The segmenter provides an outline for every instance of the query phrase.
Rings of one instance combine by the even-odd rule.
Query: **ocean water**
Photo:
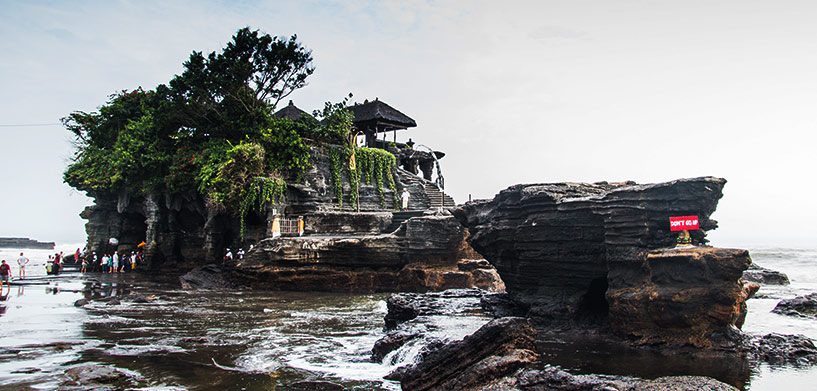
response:
[[[413,361],[423,346],[418,342],[408,344],[379,362],[370,360],[373,343],[385,334],[383,327],[386,294],[340,294],[289,292],[190,292],[179,289],[177,276],[135,274],[64,274],[56,278],[46,278],[44,265],[51,250],[0,249],[0,259],[8,260],[16,277],[16,260],[21,250],[33,261],[28,265],[26,285],[13,286],[0,297],[0,390],[59,389],[65,382],[69,368],[90,364],[117,367],[131,377],[122,388],[154,390],[285,390],[287,384],[304,380],[332,381],[353,390],[399,390],[399,383],[382,379],[389,371]],[[598,372],[648,377],[687,374],[704,374],[720,378],[746,390],[809,390],[817,383],[817,369],[763,365],[750,368],[739,362],[683,363],[647,356],[622,356],[599,347],[590,360],[569,360],[571,345],[555,351],[556,358],[569,372]],[[763,286],[757,298],[750,300],[745,332],[758,336],[771,332],[806,335],[817,339],[817,320],[793,318],[769,312],[779,300],[817,291],[817,249],[770,248],[750,248],[753,260],[761,266],[787,273],[793,283],[789,286]],[[457,340],[474,331],[490,319],[467,303],[453,301],[450,313],[421,319],[427,336],[444,340]],[[127,300],[115,305],[98,299],[114,298],[132,292],[157,298],[149,303],[137,304]],[[84,307],[74,307],[73,302],[81,298],[96,299]],[[64,245],[57,249],[73,254],[77,245]]]

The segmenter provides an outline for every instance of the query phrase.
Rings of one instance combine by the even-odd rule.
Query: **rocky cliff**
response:
[[[677,234],[670,231],[669,216],[699,216],[701,231],[690,231],[694,245],[706,244],[705,232],[718,226],[709,217],[714,212],[726,181],[720,178],[704,177],[655,184],[615,183],[569,183],[516,185],[502,191],[493,199],[469,202],[453,213],[472,232],[468,243],[497,268],[513,300],[540,324],[589,320],[611,325],[618,335],[671,343],[680,342],[704,346],[712,343],[712,336],[740,326],[745,309],[744,302],[751,292],[740,279],[741,272],[749,266],[748,252],[738,250],[713,250],[700,248],[679,253],[654,251],[674,247]],[[671,338],[653,333],[654,329],[670,327],[679,336]],[[715,308],[708,308],[705,303],[713,303]]]
[[[221,260],[226,248],[247,248],[269,236],[273,212],[292,218],[305,216],[307,233],[378,233],[391,224],[391,213],[395,208],[393,191],[384,185],[382,199],[374,184],[361,182],[359,192],[360,211],[380,213],[354,214],[349,201],[350,187],[344,173],[342,208],[334,194],[331,170],[331,160],[325,147],[312,147],[311,152],[312,168],[296,177],[290,178],[285,201],[260,211],[251,211],[247,217],[244,239],[240,240],[240,229],[237,217],[225,211],[208,208],[204,199],[195,192],[171,194],[132,194],[124,191],[117,194],[97,192],[88,195],[94,198],[94,205],[87,207],[80,215],[87,220],[88,249],[100,254],[115,251],[134,251],[140,242],[146,242],[145,250],[146,260],[152,268],[175,267],[191,267]],[[395,169],[396,190],[408,189],[411,195],[411,210],[424,210],[432,204],[425,188],[431,183],[402,169]],[[110,238],[116,238],[116,244],[112,244]]]

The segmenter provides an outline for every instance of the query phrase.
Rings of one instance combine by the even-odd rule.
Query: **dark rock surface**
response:
[[[775,333],[771,333],[756,339],[754,342],[754,354],[759,360],[773,364],[813,365],[817,363],[817,349],[811,339],[802,335],[786,335]]]
[[[293,383],[286,386],[286,390],[299,391],[339,391],[344,390],[343,386],[339,384],[326,381],[301,381]]]
[[[223,267],[214,264],[210,264],[192,270],[178,278],[179,279],[183,289],[189,289],[223,290],[236,288],[235,285],[229,280],[229,276]]]
[[[749,269],[743,272],[743,277],[744,281],[755,283],[762,285],[789,285],[790,283],[788,276],[786,274],[759,266],[753,262],[749,268]]]
[[[817,318],[817,293],[812,293],[804,296],[798,296],[794,298],[781,300],[772,311],[772,312],[785,315],[794,316],[813,318]]]
[[[314,212],[304,217],[305,225],[304,235],[321,234],[319,235],[338,234],[378,234],[391,224],[392,218],[392,213],[388,212],[363,212],[359,213],[349,212]]]
[[[656,250],[647,252],[643,266],[650,279],[635,287],[610,287],[607,292],[610,309],[610,323],[614,332],[620,335],[638,338],[641,343],[662,342],[680,346],[689,344],[700,348],[723,347],[737,347],[743,340],[738,333],[730,332],[732,327],[742,327],[746,314],[746,302],[760,287],[750,284],[744,285],[740,280],[742,272],[751,262],[748,251],[705,247],[697,248]]]
[[[487,384],[494,380],[535,362],[538,356],[535,352],[535,340],[536,332],[527,320],[522,318],[500,318],[490,322],[461,341],[452,342],[429,354],[419,363],[407,368],[400,381],[403,391],[426,390],[464,390]]]
[[[731,330],[741,325],[745,314],[745,301],[758,287],[743,286],[740,276],[751,262],[745,250],[714,249],[699,247],[683,252],[679,250],[653,251],[675,247],[677,233],[670,231],[669,216],[698,215],[701,230],[689,232],[695,245],[706,244],[705,231],[713,229],[718,225],[708,217],[714,212],[726,181],[720,178],[702,177],[655,184],[615,183],[569,183],[516,185],[502,191],[492,199],[470,202],[454,211],[454,215],[470,230],[469,244],[497,269],[512,300],[517,302],[511,313],[526,309],[526,315],[539,325],[597,324],[602,327],[609,325],[622,337],[637,338],[646,343],[691,344],[702,347],[734,344],[733,338],[719,337],[736,334]],[[712,309],[705,302],[715,303]]]
[[[375,342],[375,344],[372,349],[372,360],[375,362],[382,362],[386,355],[398,349],[410,341],[422,336],[420,332],[412,330],[397,330],[389,333]]]
[[[729,385],[707,377],[695,376],[680,376],[662,377],[652,380],[648,380],[619,376],[591,375],[573,375],[555,366],[547,366],[542,370],[521,370],[490,385],[478,388],[472,388],[472,390],[489,391],[588,391],[700,391],[736,391],[737,389]]]
[[[74,386],[89,387],[84,389],[95,389],[99,386],[105,386],[105,389],[123,389],[137,384],[138,378],[134,375],[114,367],[97,364],[88,364],[67,369],[65,372],[67,379],[64,383],[65,386]]]
[[[449,315],[452,311],[452,302],[456,299],[472,299],[472,309],[475,310],[479,308],[479,300],[486,292],[479,289],[450,289],[441,292],[425,293],[397,293],[390,296],[387,300],[387,313],[385,319],[386,329],[393,329],[399,324],[420,316]],[[468,309],[469,303],[461,301],[453,305],[458,307],[457,310]]]

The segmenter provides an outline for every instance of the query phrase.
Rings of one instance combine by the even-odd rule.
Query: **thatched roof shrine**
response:
[[[307,115],[311,117],[311,115],[295,106],[292,100],[290,100],[288,105],[282,109],[273,114],[275,118],[285,118],[294,121],[298,120],[302,115]]]
[[[409,128],[417,126],[416,122],[411,118],[387,104],[377,99],[373,101],[350,106],[349,109],[354,115],[353,123],[357,129],[369,132],[377,133]]]

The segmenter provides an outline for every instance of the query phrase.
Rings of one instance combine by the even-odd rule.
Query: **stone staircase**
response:
[[[393,212],[392,220],[391,224],[382,231],[384,233],[389,233],[393,232],[399,228],[400,224],[405,221],[411,218],[416,217],[422,216],[425,212],[421,210],[415,210],[413,211],[407,211]]]
[[[440,191],[438,187],[434,184],[430,183],[425,183],[425,191],[429,198],[430,208],[435,210],[440,208],[447,209],[456,207],[456,204],[452,197]]]

